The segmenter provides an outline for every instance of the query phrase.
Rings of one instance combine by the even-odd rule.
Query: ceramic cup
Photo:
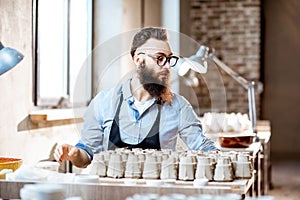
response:
[[[217,164],[215,169],[214,178],[215,181],[220,181],[220,182],[224,181],[224,182],[228,181],[232,181],[234,177],[233,178],[233,173],[232,166],[229,164],[225,165]]]
[[[251,178],[252,176],[252,167],[251,162],[238,162],[236,163],[235,176],[237,178]]]
[[[169,179],[177,179],[177,174],[178,176],[177,170],[178,166],[177,165],[177,161],[175,157],[173,156],[168,157],[170,158],[164,159],[162,160],[161,169],[161,171],[160,178],[164,180]]]
[[[214,180],[217,181],[232,181],[234,179],[233,170],[232,164],[229,157],[225,156],[220,156],[218,159],[214,173]]]
[[[213,180],[213,173],[214,169],[212,163],[211,165],[211,161],[210,157],[206,156],[198,156],[197,159],[197,163],[195,177],[197,179],[204,179]]]
[[[118,153],[114,153],[110,155],[109,163],[108,164],[107,175],[108,177],[117,178],[122,178],[124,175],[124,167],[122,159],[122,155]]]
[[[160,177],[160,165],[157,161],[157,157],[156,155],[152,153],[148,153],[145,160],[144,165],[142,177],[145,179],[159,179]]]
[[[183,156],[180,158],[179,167],[179,172],[178,179],[181,180],[194,180],[195,178],[195,165],[194,160],[192,156]]]
[[[123,175],[127,178],[140,178],[142,174],[142,172],[141,165],[138,159],[138,156],[132,153],[131,152],[128,156],[127,161],[125,167],[125,175]]]

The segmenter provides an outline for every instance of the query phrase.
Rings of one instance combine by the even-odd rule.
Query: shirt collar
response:
[[[130,83],[132,79],[131,77],[130,79],[129,79],[126,81],[125,82],[123,85],[123,90],[122,88],[124,99],[124,100],[128,101],[128,100],[132,102],[134,101],[134,99],[132,93],[130,89]]]

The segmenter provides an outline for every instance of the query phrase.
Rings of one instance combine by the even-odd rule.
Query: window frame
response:
[[[58,97],[58,96],[53,98],[47,97],[45,98],[41,97],[40,92],[41,88],[40,87],[40,54],[39,41],[40,37],[39,28],[39,12],[43,12],[39,10],[39,0],[33,0],[33,24],[32,26],[33,30],[33,68],[33,95],[32,97],[34,106],[36,107],[49,109],[78,107],[87,106],[92,98],[92,63],[91,59],[86,59],[87,65],[90,68],[87,70],[90,74],[89,75],[89,92],[88,96],[85,101],[78,103],[79,102],[73,103],[70,96],[72,93],[70,86],[71,79],[70,75],[71,71],[70,60],[70,22],[71,24],[70,15],[71,10],[70,5],[73,0],[64,0],[66,8],[65,12],[66,16],[65,22],[68,25],[64,28],[66,29],[65,40],[64,40],[66,48],[64,54],[66,57],[64,62],[64,66],[67,66],[61,71],[65,70],[66,74],[64,85],[60,87],[65,87],[65,95]],[[92,28],[93,20],[93,0],[86,0],[87,6],[86,14],[87,14],[87,38],[86,40],[87,46],[86,53],[88,58],[92,53],[92,49],[93,27]]]

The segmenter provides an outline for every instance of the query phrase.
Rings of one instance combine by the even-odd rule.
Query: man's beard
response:
[[[144,66],[139,70],[139,75],[140,81],[143,86],[144,89],[149,92],[150,95],[155,97],[159,97],[165,92],[166,92],[169,86],[169,75],[168,78],[160,80],[159,78],[155,76],[153,71],[151,70],[150,70]]]

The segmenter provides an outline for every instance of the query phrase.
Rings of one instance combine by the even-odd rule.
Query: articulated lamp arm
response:
[[[255,82],[253,81],[249,81],[239,75],[234,71],[226,65],[220,60],[212,53],[210,53],[208,57],[215,62],[217,66],[218,66],[222,69],[235,80],[241,85],[248,91],[248,100],[249,116],[251,123],[251,127],[254,133],[257,133],[257,121],[256,112],[255,93]]]
[[[255,94],[255,82],[253,81],[249,81],[242,77],[225,64],[212,53],[209,53],[209,48],[205,46],[201,45],[199,49],[195,55],[193,55],[187,59],[185,59],[181,64],[178,73],[181,76],[185,75],[188,71],[190,69],[198,73],[205,74],[207,71],[208,66],[207,62],[207,58],[213,61],[216,65],[222,69],[248,91],[248,97],[249,117],[250,119],[253,132],[255,133],[257,132],[256,123],[257,120],[256,115]]]

